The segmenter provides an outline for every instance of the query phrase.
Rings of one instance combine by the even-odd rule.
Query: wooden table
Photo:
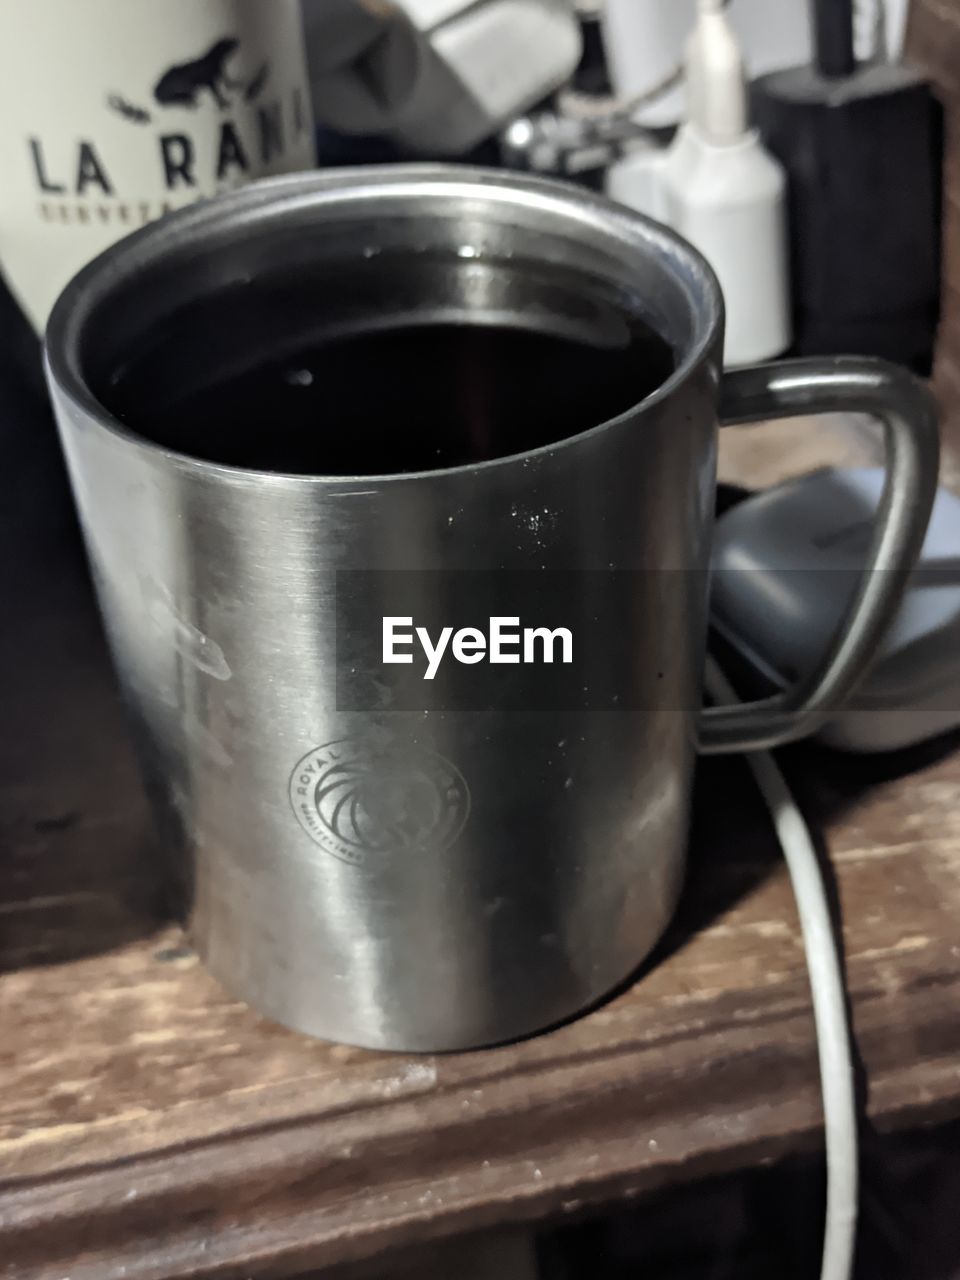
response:
[[[18,621],[0,628],[0,846],[0,1274],[23,1280],[176,1280],[203,1277],[283,1277],[474,1229],[570,1214],[675,1181],[739,1167],[820,1141],[821,1115],[812,1019],[795,911],[776,845],[741,762],[712,761],[700,771],[688,888],[669,936],[630,987],[587,1016],[545,1036],[495,1050],[439,1057],[378,1054],[315,1042],[272,1025],[225,995],[163,918],[162,882],[146,838],[149,824],[85,580],[76,563],[4,566],[4,597],[18,597]],[[960,1116],[960,755],[943,743],[892,762],[849,759],[807,747],[785,753],[785,766],[829,853],[843,915],[848,982],[866,1079],[866,1109],[881,1128]]]

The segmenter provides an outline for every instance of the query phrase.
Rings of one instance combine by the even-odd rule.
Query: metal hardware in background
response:
[[[574,179],[602,172],[632,146],[665,147],[675,128],[651,128],[634,118],[641,108],[659,100],[683,82],[686,72],[682,61],[642,92],[624,98],[610,94],[586,92],[570,84],[557,92],[552,108],[538,110],[516,118],[503,128],[498,137],[501,161],[509,169]],[[585,0],[584,13],[596,14],[591,0]]]
[[[673,130],[653,130],[635,121],[631,116],[643,103],[656,98],[681,81],[683,71],[679,68],[643,96],[624,101],[609,96],[591,95],[567,89],[557,94],[554,108],[535,111],[511,121],[498,136],[501,161],[507,169],[572,178],[604,170],[630,146],[661,147]]]
[[[937,480],[937,433],[927,393],[905,373],[875,362],[826,360],[721,374],[722,300],[714,276],[696,251],[660,226],[572,186],[479,170],[419,166],[323,172],[260,184],[178,214],[114,246],[67,287],[47,328],[49,379],[116,665],[133,716],[166,847],[179,874],[188,931],[207,964],[228,988],[278,1020],[318,1036],[386,1049],[462,1049],[524,1035],[577,1013],[630,974],[664,931],[681,888],[705,635],[718,408],[727,421],[855,406],[885,417],[890,469],[870,569],[852,614],[813,685],[765,704],[711,709],[701,727],[704,750],[745,750],[813,731],[848,693],[876,647],[922,539]],[[488,254],[562,264],[630,289],[679,356],[675,374],[626,414],[529,454],[428,473],[334,478],[253,473],[195,460],[159,448],[121,426],[93,396],[84,373],[91,360],[110,363],[197,291],[265,268],[280,255],[357,257],[381,235],[422,243],[428,233],[432,247],[472,246],[471,271]],[[333,587],[340,568],[529,569],[532,562],[554,568],[691,569],[688,589],[658,593],[656,573],[605,660],[645,713],[612,709],[523,712],[523,667],[506,668],[501,704],[473,712],[340,712],[336,709]],[[489,302],[475,284],[445,302],[480,319]],[[532,503],[555,514],[549,534],[514,515]]]

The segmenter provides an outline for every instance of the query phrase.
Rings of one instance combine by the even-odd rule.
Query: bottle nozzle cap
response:
[[[738,42],[725,12],[725,0],[698,0],[698,18],[687,47],[686,70],[687,74],[690,123],[704,136],[713,142],[722,143],[738,140],[747,130],[747,103],[744,65]]]

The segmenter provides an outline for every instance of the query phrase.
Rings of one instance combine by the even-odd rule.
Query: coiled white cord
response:
[[[763,751],[748,754],[745,758],[771,815],[786,861],[797,906],[810,983],[818,1049],[824,1115],[827,1174],[826,1219],[820,1280],[849,1280],[852,1269],[856,1232],[858,1193],[858,1151],[856,1106],[850,1034],[846,1013],[843,979],[823,881],[809,829],[771,753]],[[714,659],[708,656],[704,681],[712,698],[719,703],[737,702],[736,694]]]

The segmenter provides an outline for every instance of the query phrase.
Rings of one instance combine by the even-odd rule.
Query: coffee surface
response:
[[[578,434],[630,408],[661,385],[675,368],[671,347],[621,298],[583,281],[510,263],[481,264],[435,259],[361,263],[321,274],[274,276],[219,289],[155,325],[115,367],[93,379],[95,392],[126,426],[164,446],[209,461],[263,471],[326,475],[389,474],[445,468],[516,454]]]

